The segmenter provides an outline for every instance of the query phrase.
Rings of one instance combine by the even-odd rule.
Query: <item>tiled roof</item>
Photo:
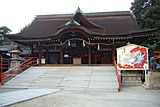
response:
[[[118,12],[103,12],[89,13],[85,13],[83,17],[79,17],[81,22],[84,23],[84,24],[74,28],[76,29],[80,29],[94,37],[112,37],[125,36],[129,36],[136,33],[145,33],[146,31],[146,30],[140,29],[137,24],[136,19],[131,15],[129,11],[122,11]],[[64,25],[68,22],[69,22],[71,18],[73,18],[79,23],[77,16],[74,14],[56,14],[52,15],[38,15],[32,23],[30,27],[25,31],[21,33],[9,35],[8,38],[15,40],[19,39],[19,40],[23,39],[27,40],[34,39],[42,39],[51,38],[59,35],[59,33],[63,32],[62,29],[56,29],[59,27]],[[65,18],[67,17],[72,17],[69,19]],[[147,32],[148,34],[148,31],[153,31],[151,30],[147,30]],[[89,25],[87,28],[87,24]],[[83,25],[86,24],[85,26]],[[69,26],[68,29],[70,28]]]

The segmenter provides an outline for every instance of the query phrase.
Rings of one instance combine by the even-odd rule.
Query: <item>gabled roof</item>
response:
[[[87,13],[83,13],[80,11],[76,11],[76,13],[74,14],[64,14],[44,15],[38,15],[27,30],[21,33],[9,35],[7,36],[8,38],[14,40],[12,41],[25,40],[39,40],[58,39],[60,34],[63,34],[66,30],[71,32],[76,31],[80,31],[85,33],[89,35],[93,38],[109,38],[113,39],[120,38],[130,38],[138,36],[144,36],[148,35],[153,34],[155,30],[153,29],[148,30],[140,29],[137,24],[136,19],[131,15],[129,11],[111,12],[105,12]],[[73,26],[70,26],[72,21]]]

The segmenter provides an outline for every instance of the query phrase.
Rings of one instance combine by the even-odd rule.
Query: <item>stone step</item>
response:
[[[120,84],[123,86],[141,86],[142,85],[142,81],[126,81]]]

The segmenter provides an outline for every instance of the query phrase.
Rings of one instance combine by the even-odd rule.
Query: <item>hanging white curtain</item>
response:
[[[68,42],[68,46],[72,45],[70,43],[70,39]]]
[[[100,48],[100,44],[98,42],[98,51]]]
[[[85,43],[83,39],[83,45],[85,48]]]

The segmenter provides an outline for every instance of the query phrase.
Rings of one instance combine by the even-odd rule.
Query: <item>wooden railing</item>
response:
[[[155,55],[153,56],[156,58],[160,57],[160,51],[153,51]],[[159,64],[160,66],[160,58],[158,62]]]
[[[0,66],[3,71],[3,72],[7,71],[10,66],[10,60],[7,58],[3,58],[1,55],[0,60]],[[2,66],[1,67],[1,65],[2,65]]]
[[[118,79],[119,85],[118,91],[121,91],[121,76],[118,72],[116,61],[116,58],[114,56],[114,64],[116,72],[116,75]]]
[[[25,60],[19,65],[12,68],[5,72],[3,72],[3,58],[1,58],[1,85],[4,85],[4,80],[12,76],[17,73],[19,73],[28,68],[32,66],[39,65],[40,65],[40,60],[36,57],[29,57],[31,58],[26,58],[26,60]]]

